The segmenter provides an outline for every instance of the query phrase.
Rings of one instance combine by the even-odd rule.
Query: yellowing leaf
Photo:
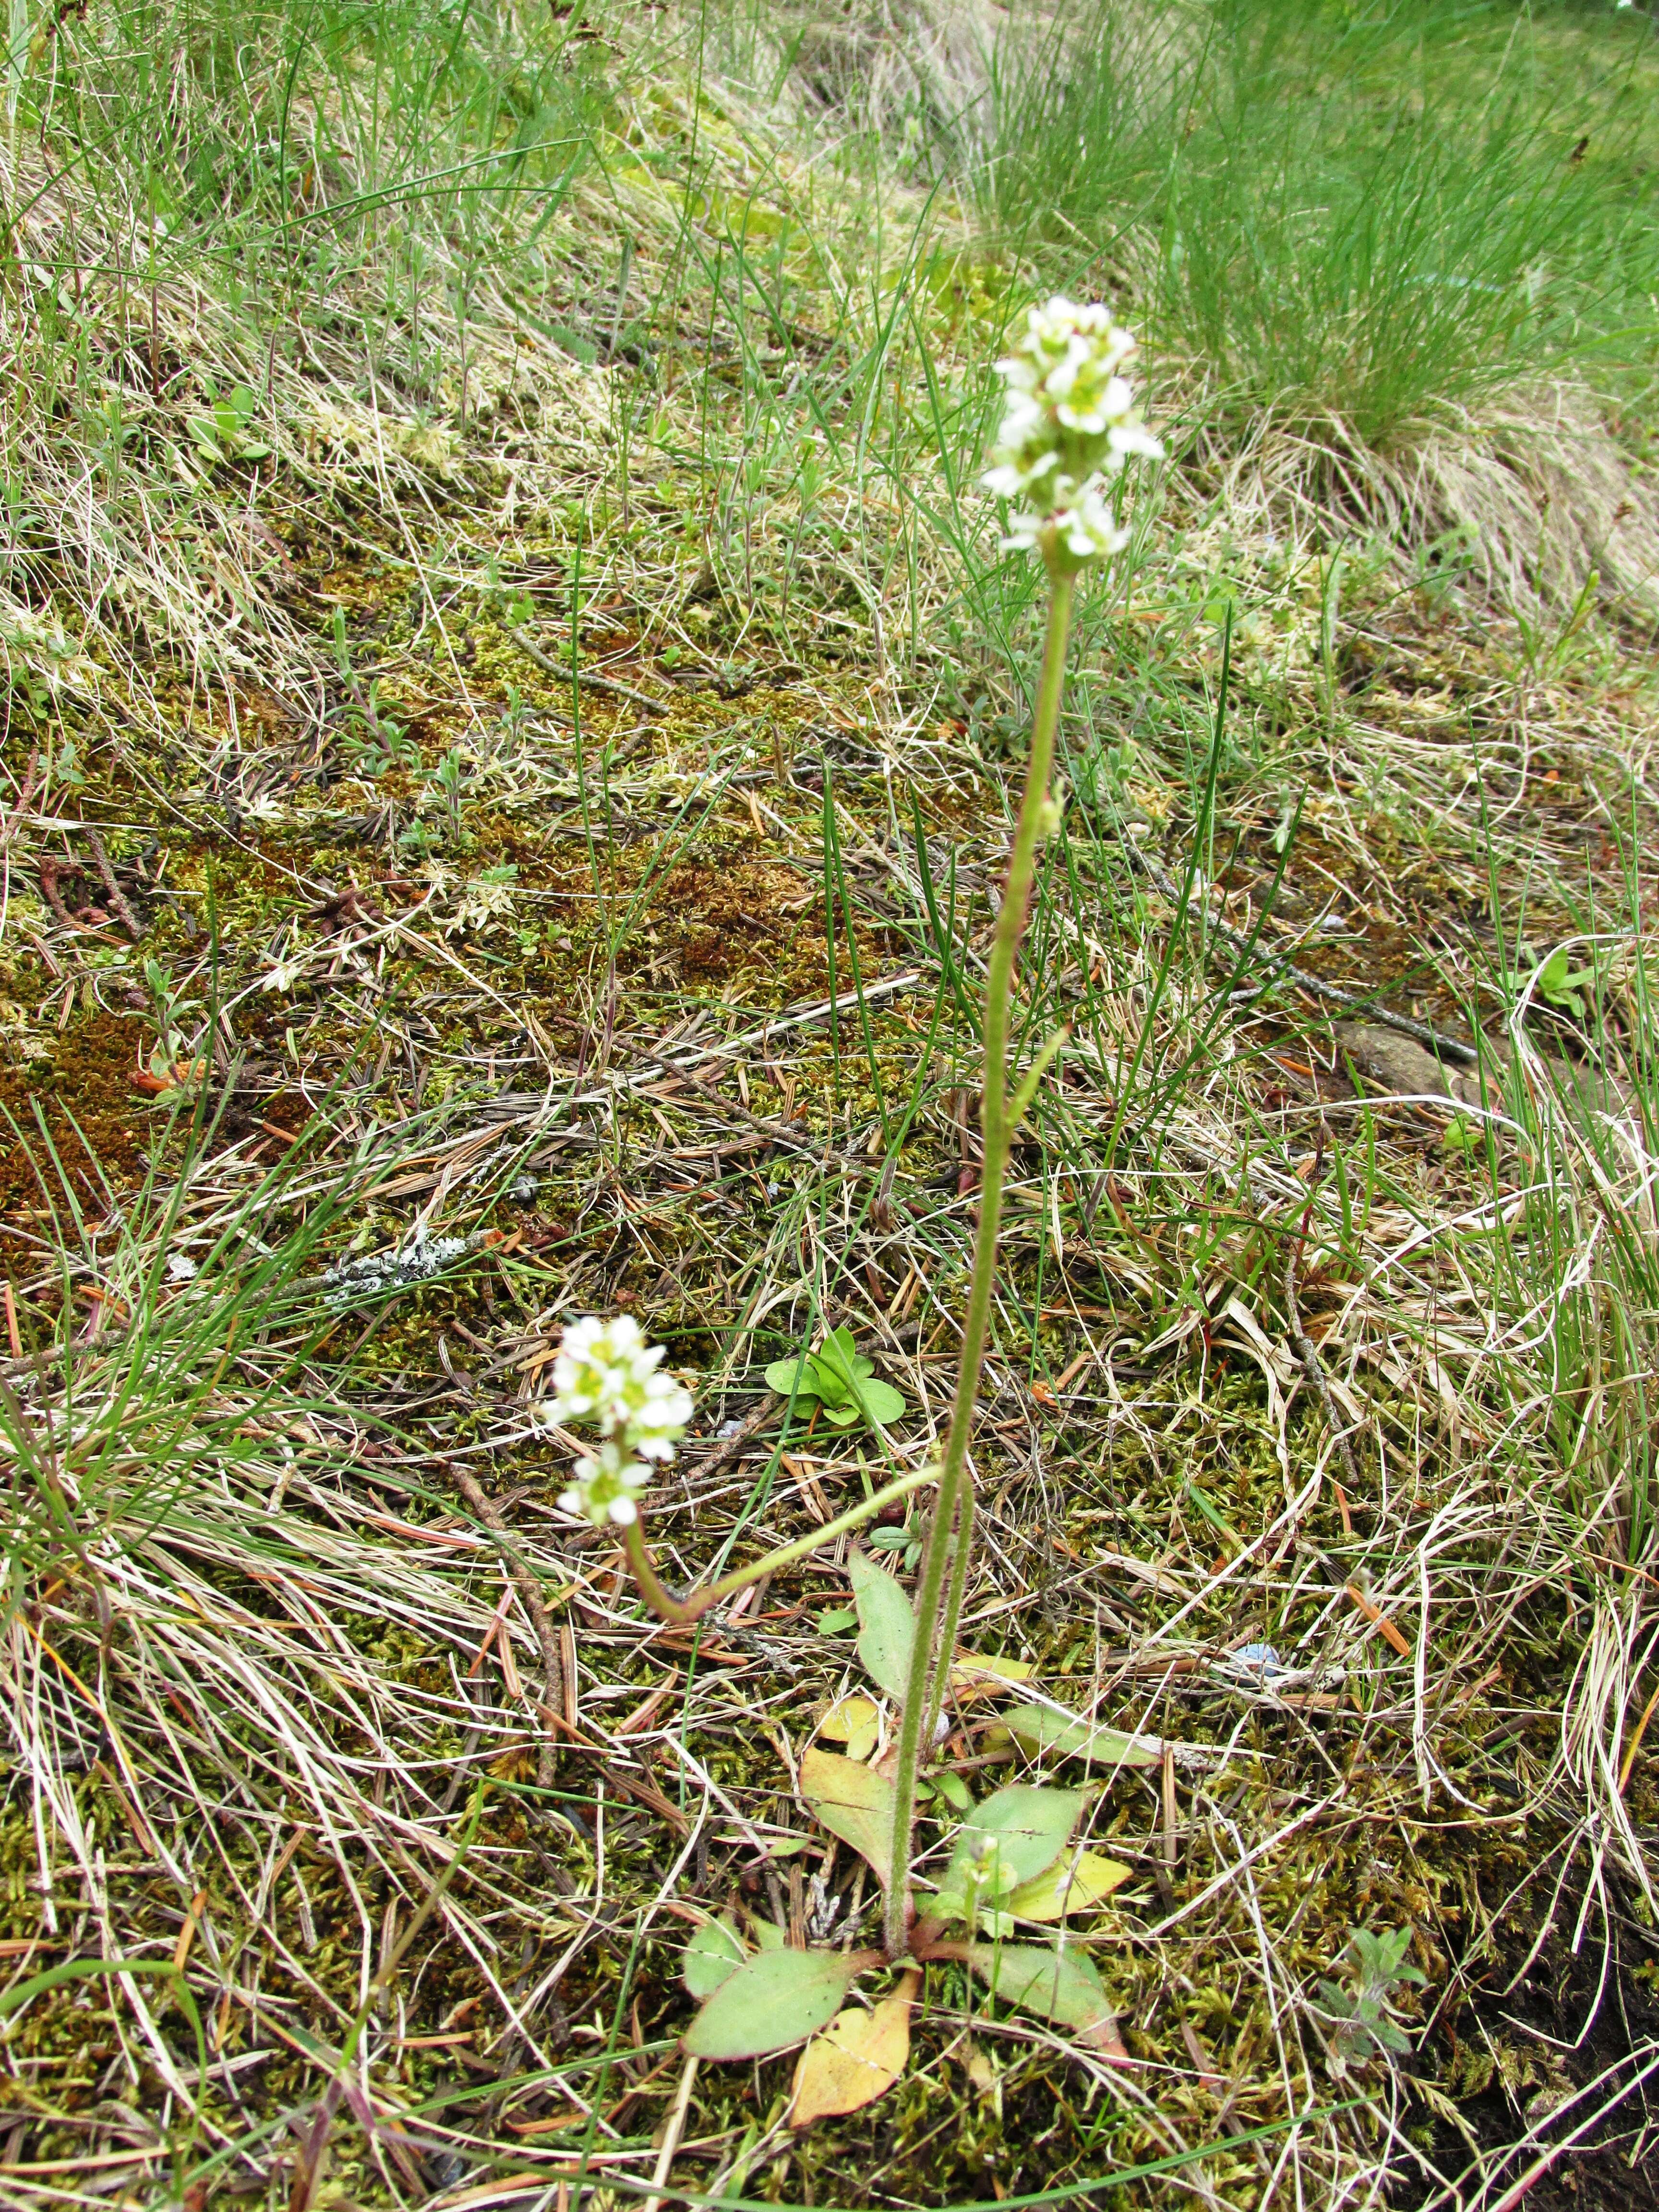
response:
[[[848,1695],[831,1706],[819,1724],[819,1734],[833,1741],[847,1741],[866,1728],[873,1729],[878,1720],[878,1709],[872,1700],[860,1695]]]
[[[893,1781],[870,1767],[812,1747],[802,1756],[799,1771],[799,1793],[818,1820],[830,1832],[855,1849],[872,1868],[884,1889],[890,1882],[895,1792]]]
[[[853,2112],[873,2102],[894,2085],[908,2063],[911,2008],[920,1977],[908,1973],[897,1990],[867,2012],[859,2008],[844,2010],[804,2051],[796,2068],[789,2123],[799,2130],[821,2118]]]
[[[1018,1918],[1043,1923],[1057,1921],[1066,1915],[1090,1911],[1130,1877],[1130,1868],[1086,1849],[1077,1854],[1065,1854],[1056,1863],[1017,1889],[1002,1903],[1001,1909]]]
[[[952,1663],[950,1680],[951,1691],[958,1700],[990,1698],[1004,1693],[1012,1686],[1028,1680],[1036,1671],[1034,1664],[1009,1658],[960,1651]]]

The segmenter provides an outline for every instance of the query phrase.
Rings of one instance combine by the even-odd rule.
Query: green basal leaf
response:
[[[896,1579],[860,1551],[849,1554],[848,1570],[861,1628],[857,1644],[858,1656],[867,1674],[886,1694],[902,1704],[908,1688],[911,1651],[916,1627],[911,1602]]]
[[[856,1388],[865,1416],[877,1425],[888,1426],[902,1419],[906,1410],[906,1402],[901,1393],[890,1385],[872,1377],[860,1380]]]
[[[733,2061],[771,2054],[798,2044],[832,2020],[857,1969],[846,1954],[823,1951],[800,1951],[784,1948],[756,1954],[730,1974],[702,2008],[682,2041],[687,2054],[706,2060]]]
[[[1070,1946],[1061,1948],[1003,1944],[974,1944],[969,1955],[971,1967],[999,2001],[1081,2032],[1111,2026],[1114,2016],[1097,1971],[1085,1955]]]
[[[731,1920],[724,1915],[696,1929],[683,1955],[682,1977],[690,1996],[702,2001],[712,1996],[748,1954]]]
[[[787,1399],[793,1394],[798,1402],[817,1395],[811,1387],[811,1372],[815,1364],[809,1354],[804,1352],[770,1364],[764,1371],[769,1389]]]
[[[774,1922],[758,1916],[750,1916],[750,1927],[758,1951],[763,1953],[776,1951],[783,1948],[786,1942],[785,1931]]]
[[[1003,1725],[1028,1749],[1054,1752],[1110,1766],[1145,1767],[1161,1764],[1162,1746],[1158,1740],[1130,1735],[1056,1712],[1048,1707],[1032,1705],[1012,1708],[1003,1715]]]
[[[820,1368],[833,1373],[840,1387],[838,1395],[852,1401],[866,1419],[879,1425],[889,1425],[902,1417],[906,1403],[902,1395],[891,1386],[873,1379],[873,1363],[867,1358],[856,1352],[851,1330],[844,1325],[828,1336],[815,1358]]]
[[[1029,1785],[1015,1785],[1000,1790],[972,1810],[958,1832],[951,1856],[933,1908],[945,1917],[966,1917],[971,1904],[1000,1905],[1023,1885],[1030,1882],[1054,1864],[1068,1841],[1085,1802],[1080,1794]]]

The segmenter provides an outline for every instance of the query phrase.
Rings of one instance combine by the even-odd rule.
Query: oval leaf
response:
[[[999,2001],[1090,2035],[1113,2026],[1114,2016],[1097,1972],[1088,1958],[1074,1948],[975,1944],[969,1954],[969,1964]]]
[[[836,2011],[856,1969],[847,1955],[832,1952],[781,1949],[756,1954],[731,1973],[703,2005],[681,2042],[686,2054],[709,2060],[730,2061],[766,2055],[787,2048],[825,2026]]]
[[[995,1843],[995,1879],[979,1889],[982,1901],[1000,1900],[1050,1869],[1064,1850],[1084,1805],[1080,1794],[1028,1785],[1016,1785],[1000,1790],[970,1813],[958,1832],[951,1857],[934,1904],[937,1911],[954,1917],[966,1911],[966,1893],[975,1870],[985,1868],[987,1844]]]
[[[1003,1717],[1003,1724],[1027,1749],[1053,1752],[1110,1766],[1146,1767],[1161,1764],[1163,1747],[1158,1738],[1132,1735],[1061,1714],[1042,1705],[1029,1705],[1009,1709]]]
[[[908,1683],[915,1621],[910,1601],[897,1581],[860,1551],[849,1554],[848,1570],[861,1627],[857,1644],[858,1656],[867,1674],[886,1694],[902,1704]]]
[[[787,1399],[794,1395],[798,1404],[814,1396],[810,1387],[812,1362],[805,1352],[769,1364],[765,1371],[765,1378],[770,1390]]]
[[[958,1698],[993,1697],[1005,1692],[1012,1685],[1028,1680],[1036,1671],[1035,1664],[999,1656],[986,1656],[960,1650],[952,1663],[951,1673],[951,1692]]]
[[[813,1747],[803,1754],[799,1768],[800,1795],[823,1827],[859,1852],[872,1868],[884,1890],[890,1886],[895,1792],[893,1781],[869,1766]]]
[[[682,1976],[690,1995],[700,2000],[708,1999],[743,1961],[747,1953],[731,1921],[724,1917],[707,1922],[695,1930],[683,1955]]]
[[[902,2074],[908,2057],[910,2014],[918,1978],[908,1973],[898,1990],[868,2011],[852,2008],[839,2014],[826,2031],[809,2043],[796,2066],[789,2122],[793,2128],[804,2130],[819,2118],[848,2113],[869,2105],[886,2093]]]
[[[1132,1869],[1100,1854],[1086,1850],[1076,1854],[1066,1853],[1033,1880],[1020,1886],[1003,1901],[1001,1909],[1016,1917],[1038,1923],[1054,1923],[1068,1914],[1091,1911],[1128,1878]]]
[[[901,1393],[892,1386],[873,1377],[863,1377],[856,1381],[853,1387],[861,1410],[867,1419],[881,1427],[890,1425],[902,1418],[906,1409],[906,1402]]]

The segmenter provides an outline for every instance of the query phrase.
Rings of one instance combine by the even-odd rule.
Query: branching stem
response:
[[[939,1479],[938,1468],[930,1468],[895,1480],[808,1535],[781,1547],[683,1599],[674,1597],[658,1576],[649,1553],[642,1518],[626,1525],[623,1531],[623,1547],[631,1570],[647,1603],[665,1619],[679,1625],[690,1625],[712,1607],[749,1585],[795,1564],[858,1527],[890,1505]]]

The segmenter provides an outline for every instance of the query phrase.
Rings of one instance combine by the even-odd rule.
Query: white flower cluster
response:
[[[1121,550],[1127,538],[1104,498],[1105,485],[1131,456],[1161,459],[1164,448],[1139,420],[1131,385],[1121,372],[1136,350],[1136,342],[1103,305],[1079,306],[1058,295],[1028,313],[1026,327],[998,368],[1008,387],[1004,418],[983,483],[997,496],[1025,502],[1026,511],[1014,515],[1004,550],[1029,550],[1044,543],[1066,567],[1073,568]]]
[[[598,1428],[601,1440],[597,1451],[577,1461],[574,1482],[558,1501],[564,1510],[580,1514],[597,1525],[632,1523],[637,1517],[636,1498],[651,1480],[652,1462],[671,1461],[694,1409],[690,1395],[659,1370],[665,1348],[648,1345],[636,1322],[625,1316],[607,1321],[588,1316],[567,1325],[552,1371],[556,1394],[545,1409],[555,1422],[587,1424]]]

